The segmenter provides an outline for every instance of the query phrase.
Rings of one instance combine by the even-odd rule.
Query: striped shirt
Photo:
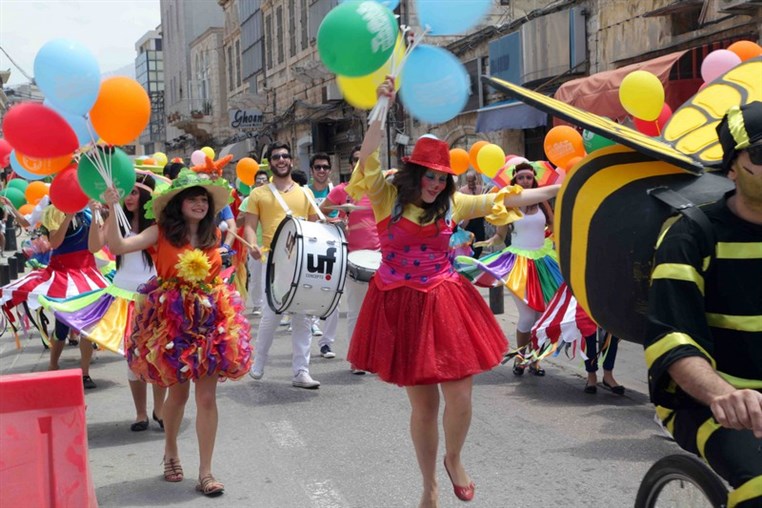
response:
[[[704,233],[694,221],[682,217],[670,227],[657,247],[649,295],[649,324],[645,343],[651,398],[654,403],[669,408],[686,407],[697,403],[678,388],[668,374],[667,368],[678,359],[690,356],[701,356],[707,359],[721,376],[737,388],[762,388],[762,226],[746,222],[731,212],[727,205],[727,199],[734,194],[733,190],[721,200],[702,208],[713,226],[715,238],[714,254],[710,257],[701,247]]]

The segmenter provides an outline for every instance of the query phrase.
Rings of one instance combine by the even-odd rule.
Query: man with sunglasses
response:
[[[723,152],[722,170],[735,184],[735,188],[717,202],[701,207],[711,226],[704,229],[696,221],[682,218],[673,223],[657,246],[649,296],[649,325],[645,344],[651,397],[660,420],[682,448],[701,457],[735,489],[729,495],[728,506],[762,507],[762,102],[754,102],[730,108],[716,129]]]
[[[247,242],[252,245],[250,252],[253,259],[262,260],[269,250],[275,231],[286,215],[286,211],[279,201],[282,200],[290,209],[293,217],[306,218],[312,221],[317,220],[317,216],[310,203],[306,193],[311,192],[293,182],[291,174],[293,168],[290,147],[287,143],[276,142],[270,146],[267,155],[272,173],[272,185],[264,185],[252,189],[246,209],[245,217],[244,236]],[[293,374],[292,385],[299,388],[315,389],[321,384],[309,375],[310,352],[312,336],[310,328],[312,322],[310,316],[302,314],[292,314],[292,345],[293,349],[292,362]],[[264,304],[255,347],[255,357],[249,375],[257,381],[263,377],[269,351],[280,319],[268,305]],[[256,233],[259,223],[262,227],[262,243],[258,244]],[[266,273],[266,262],[261,263],[263,281]]]
[[[311,179],[308,185],[314,196],[318,205],[321,205],[326,198],[333,187],[330,177],[332,167],[329,155],[325,153],[320,152],[313,154],[310,158],[310,167]],[[337,307],[332,314],[325,318],[324,331],[317,325],[317,319],[313,319],[312,326],[312,334],[320,337],[319,342],[319,347],[320,353],[323,358],[330,359],[335,358],[335,354],[331,348],[335,340],[338,327],[339,311]],[[332,210],[324,213],[330,219],[334,219],[338,217],[338,210]]]

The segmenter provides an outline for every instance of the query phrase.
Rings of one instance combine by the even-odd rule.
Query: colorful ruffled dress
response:
[[[511,245],[499,252],[480,257],[481,268],[471,265],[460,268],[460,272],[479,286],[488,287],[498,285],[498,279],[502,279],[509,290],[534,310],[542,312],[555,294],[563,280],[558,261],[558,257],[551,240],[544,237],[545,216],[540,209],[532,214],[526,215],[520,220],[513,223],[512,241]]]
[[[104,289],[69,299],[39,298],[44,308],[53,311],[56,319],[79,331],[83,337],[107,349],[123,355],[125,338],[131,335],[135,303],[138,296],[137,289],[157,274],[155,268],[145,263],[142,250],[125,254],[121,257],[121,265],[116,272],[111,285]],[[133,232],[126,236],[134,236]]]
[[[165,387],[213,374],[221,379],[239,379],[249,371],[252,355],[250,325],[244,314],[244,305],[237,291],[220,279],[221,258],[216,246],[202,250],[190,246],[174,247],[159,230],[155,260],[157,276],[139,289],[140,296],[137,303],[132,333],[126,340],[125,351],[130,368],[142,379]]]
[[[0,303],[7,316],[11,309],[25,301],[32,311],[40,307],[39,296],[53,298],[68,298],[104,288],[109,284],[97,268],[95,259],[88,249],[88,239],[90,220],[90,215],[80,211],[72,220],[64,240],[60,246],[52,251],[49,263],[45,268],[34,270],[22,278],[3,287]],[[44,212],[42,222],[48,231],[58,230],[64,219],[64,214],[50,205]]]
[[[371,280],[350,345],[348,360],[356,368],[375,373],[385,381],[402,386],[429,384],[457,380],[489,370],[499,364],[508,348],[507,340],[483,298],[469,281],[455,271],[449,256],[449,243],[454,225],[458,221],[487,215],[487,219],[496,224],[504,224],[521,217],[520,213],[505,208],[503,201],[506,194],[521,192],[520,187],[507,188],[496,194],[473,196],[456,193],[453,197],[451,211],[452,219],[422,225],[417,221],[422,209],[408,206],[397,221],[390,220],[396,201],[396,188],[383,179],[376,153],[367,160],[363,175],[356,170],[347,189],[350,194],[359,197],[366,193],[372,202],[381,244],[382,264]]]

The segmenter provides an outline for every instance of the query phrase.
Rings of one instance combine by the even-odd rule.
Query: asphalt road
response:
[[[194,422],[195,406],[191,396],[181,430],[180,447],[186,479],[175,485],[162,481],[163,434],[152,421],[149,431],[137,433],[128,430],[135,414],[127,385],[125,360],[109,352],[98,352],[90,373],[99,387],[86,393],[90,462],[99,504],[104,507],[153,506],[288,508],[400,508],[417,506],[420,493],[419,475],[408,432],[409,409],[404,390],[385,384],[372,375],[354,376],[344,358],[347,347],[345,318],[341,318],[336,346],[337,358],[328,360],[317,355],[317,340],[313,342],[312,376],[323,383],[318,391],[291,387],[290,340],[284,326],[279,329],[263,379],[221,383],[218,392],[220,422],[215,453],[215,475],[227,485],[224,496],[208,500],[194,491],[198,459]],[[583,393],[584,371],[581,359],[552,358],[544,363],[547,377],[514,376],[506,365],[475,378],[473,422],[462,459],[478,488],[471,507],[632,507],[640,479],[655,460],[678,449],[675,444],[664,438],[653,421],[653,411],[648,402],[642,347],[623,342],[615,370],[616,379],[628,388],[625,396],[618,396],[600,388],[597,396]],[[23,349],[17,349],[8,331],[0,337],[0,374],[45,371],[48,359],[35,332],[22,337]],[[442,466],[438,472],[442,508],[462,506],[453,494]],[[505,299],[506,313],[497,317],[512,339],[516,318],[511,300]],[[66,347],[61,368],[77,368],[79,356],[78,348]]]

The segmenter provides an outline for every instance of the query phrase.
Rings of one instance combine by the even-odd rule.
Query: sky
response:
[[[33,75],[34,58],[41,46],[51,39],[64,38],[77,40],[89,48],[97,58],[102,73],[112,72],[129,65],[134,66],[136,41],[146,33],[160,25],[160,11],[159,0],[0,0],[0,46],[29,76]],[[0,70],[12,69],[8,87],[29,82],[1,51],[0,53]]]

